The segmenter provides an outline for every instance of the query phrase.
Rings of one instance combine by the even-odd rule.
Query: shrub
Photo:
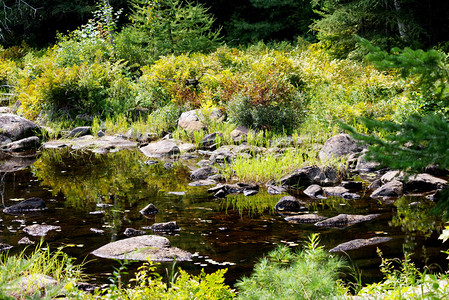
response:
[[[333,297],[343,297],[344,291],[337,282],[338,274],[338,270],[343,267],[343,262],[338,258],[334,257],[329,254],[319,245],[318,247],[319,239],[317,234],[312,234],[304,250],[296,253],[292,253],[287,246],[280,246],[265,257],[255,266],[254,273],[248,278],[244,278],[236,284],[239,291],[238,299],[329,299]]]

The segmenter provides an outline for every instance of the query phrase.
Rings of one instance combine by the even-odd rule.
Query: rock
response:
[[[10,249],[14,247],[12,246],[4,243],[0,243],[0,252],[3,251],[9,250]]]
[[[210,176],[206,179],[211,180],[218,182],[225,182],[226,180],[226,179],[223,175],[219,174],[215,174],[215,175]]]
[[[446,187],[447,181],[443,179],[438,178],[426,173],[422,173],[415,175],[411,176],[405,181],[404,188],[405,192],[417,192],[419,193],[442,189]]]
[[[100,229],[94,228],[90,228],[90,232],[91,231],[97,234],[103,234],[104,232],[105,231]]]
[[[13,109],[10,107],[0,107],[0,114],[11,114],[13,113]]]
[[[328,196],[333,196],[351,200],[358,199],[360,199],[360,196],[354,193],[350,193],[349,190],[341,186],[337,186],[335,187],[324,187],[323,190],[325,196],[330,197]]]
[[[356,215],[340,214],[336,216],[316,223],[315,222],[315,226],[320,227],[343,227],[348,226],[359,223],[372,220],[380,216],[380,214],[360,215]]]
[[[229,164],[233,162],[236,157],[236,156],[233,152],[229,151],[217,151],[220,149],[218,149],[211,155],[210,160],[211,162],[216,163],[227,163]]]
[[[39,211],[47,209],[45,202],[40,198],[33,197],[20,202],[14,205],[7,207],[3,210],[3,212],[13,214],[31,212],[35,211]]]
[[[351,250],[358,249],[363,247],[375,245],[387,242],[392,240],[392,238],[388,237],[372,237],[374,238],[364,239],[357,239],[353,240],[340,244],[337,246],[329,250],[329,252],[345,252]]]
[[[168,194],[173,195],[179,196],[183,196],[186,195],[186,192],[168,192]]]
[[[239,126],[231,132],[230,135],[232,139],[235,143],[240,143],[246,141],[246,137],[248,133],[248,128],[244,126]]]
[[[284,137],[278,138],[270,142],[273,147],[282,148],[293,146],[299,146],[301,143],[301,141],[299,137],[296,139],[295,139],[291,136],[288,136]]]
[[[15,172],[26,168],[33,164],[37,159],[37,157],[33,155],[23,157],[21,156],[15,156],[9,153],[3,152],[0,151],[0,173],[6,173]]]
[[[198,156],[193,154],[183,154],[185,155],[181,155],[180,158],[180,159],[185,160],[189,160],[198,158]]]
[[[168,163],[164,163],[164,168],[167,169],[172,169],[174,167],[173,163],[167,162]]]
[[[327,140],[321,149],[319,153],[319,158],[322,160],[330,159],[332,157],[336,157],[338,158],[344,156],[348,156],[351,154],[359,152],[363,149],[358,146],[356,141],[351,137],[347,134],[339,134],[332,137]]]
[[[218,141],[218,140],[223,138],[223,134],[219,132],[215,132],[205,136],[200,143],[200,145],[202,148],[206,148],[216,144]]]
[[[212,185],[216,184],[216,181],[214,180],[207,179],[205,180],[199,180],[192,182],[189,183],[189,186],[205,186]]]
[[[243,192],[244,196],[252,196],[257,194],[258,192],[258,190],[244,190]]]
[[[142,215],[147,216],[152,216],[158,213],[160,211],[151,203],[139,211]]]
[[[426,196],[427,199],[434,202],[438,202],[441,198],[442,196],[442,192],[441,190],[437,190],[436,192],[430,195]]]
[[[298,215],[286,217],[285,220],[291,223],[303,224],[310,223],[315,223],[323,220],[326,219],[325,217],[317,215],[318,214],[301,214],[303,215]]]
[[[397,180],[393,180],[393,181],[388,182],[375,190],[371,195],[372,198],[381,197],[398,197],[402,196],[403,192],[403,183]]]
[[[280,179],[280,184],[284,186],[295,187],[301,187],[308,186],[314,184],[318,184],[322,186],[331,185],[336,185],[339,181],[339,176],[337,170],[330,168],[326,168],[322,169],[317,166],[309,166],[294,171],[293,173],[285,176]]]
[[[196,145],[189,143],[184,143],[178,146],[180,150],[180,152],[184,153],[187,152],[191,152],[195,150],[196,150]]]
[[[380,179],[381,183],[384,184],[385,184],[394,180],[402,182],[404,179],[404,175],[402,171],[389,171],[383,175],[382,176]]]
[[[190,176],[191,178],[196,180],[205,179],[214,174],[218,173],[218,170],[210,166],[206,166],[201,168],[200,168],[192,172]]]
[[[45,296],[45,292],[47,289],[55,287],[58,283],[58,281],[51,277],[43,274],[32,274],[21,277],[18,281],[13,283],[6,286],[6,293],[10,296],[16,299],[37,299]]]
[[[134,236],[143,235],[147,233],[144,231],[131,228],[126,228],[124,232],[124,235],[129,236]]]
[[[81,127],[77,127],[70,131],[70,132],[68,135],[68,137],[80,137],[84,136],[89,135],[91,134],[92,128],[89,126],[85,126]]]
[[[26,119],[13,114],[0,114],[0,145],[6,143],[12,142],[36,135],[41,131],[41,127],[34,123]]]
[[[344,181],[339,185],[347,189],[352,190],[362,190],[364,186],[363,182],[359,181]]]
[[[156,223],[151,226],[151,228],[153,231],[160,232],[177,231],[181,230],[180,229],[176,221],[169,221],[171,222],[160,223]]]
[[[376,170],[380,167],[380,164],[376,162],[368,161],[366,161],[365,156],[366,155],[362,155],[358,157],[356,164],[355,170],[361,172],[372,172]]]
[[[287,191],[284,187],[272,185],[268,185],[268,187],[267,192],[272,195],[282,194],[283,193]]]
[[[159,161],[155,160],[148,160],[144,162],[146,165],[154,165],[159,163]]]
[[[42,236],[46,235],[49,231],[56,230],[61,230],[61,227],[59,226],[47,225],[35,224],[33,225],[27,226],[23,228],[23,231],[32,236]]]
[[[211,166],[211,161],[209,160],[204,159],[199,161],[196,164],[197,166],[202,167]]]
[[[38,149],[41,145],[39,137],[33,136],[31,137],[30,137],[15,141],[2,146],[2,149],[5,150],[15,152],[20,152]]]
[[[30,245],[35,244],[35,242],[30,240],[28,237],[24,237],[18,241],[18,244],[23,245]]]
[[[158,134],[157,134],[153,132],[138,132],[136,135],[136,141],[142,144],[144,143],[148,143],[154,141],[158,139]]]
[[[191,253],[182,250],[171,246],[170,241],[165,237],[154,235],[143,235],[113,242],[103,246],[91,253],[94,255],[104,258],[116,259],[125,260],[123,259],[132,260],[145,261],[150,260],[154,262],[159,262],[178,261],[190,261],[192,256]]]
[[[449,170],[445,169],[442,169],[439,165],[433,164],[431,164],[424,169],[424,173],[426,173],[432,175],[432,176],[445,177],[449,175]]]
[[[297,212],[304,209],[304,208],[296,198],[292,196],[285,196],[280,199],[275,206],[275,210],[280,211],[293,212]]]
[[[178,121],[178,126],[185,130],[185,131],[190,132],[207,129],[206,128],[206,127],[202,121],[200,119],[200,115],[202,118],[202,115],[200,111],[196,109],[197,110],[193,110],[182,113]]]
[[[105,133],[101,130],[100,129],[97,133],[97,137],[99,137],[100,138],[105,136]]]
[[[303,193],[308,196],[314,198],[324,199],[326,198],[323,194],[323,190],[321,186],[314,184],[315,185],[311,185],[304,190]]]
[[[140,148],[139,148],[141,152],[145,154],[148,157],[161,157],[174,155],[180,153],[180,150],[176,143],[170,140],[162,140],[160,141],[151,143],[144,147]]]
[[[373,183],[372,181],[368,187],[368,189],[374,190],[377,189],[382,186],[382,183],[380,179],[377,179],[373,181]]]
[[[79,149],[88,150],[93,150],[97,152],[104,153],[126,149],[133,150],[137,148],[137,142],[130,141],[123,137],[117,136],[106,136],[99,138],[95,138],[90,135],[74,138],[69,140],[57,141],[49,141],[44,144],[44,148],[57,148],[70,147],[75,150]]]

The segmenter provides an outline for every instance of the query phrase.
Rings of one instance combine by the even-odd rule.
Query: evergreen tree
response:
[[[207,13],[207,9],[200,4],[196,5],[189,2],[184,4],[179,0],[133,0],[131,20],[133,21],[132,29],[135,35],[140,37],[140,42],[137,38],[134,43],[140,44],[144,47],[147,46],[153,51],[152,56],[156,58],[168,54],[176,54],[190,52],[204,52],[213,50],[221,43],[220,30],[211,30],[214,20],[211,15]]]

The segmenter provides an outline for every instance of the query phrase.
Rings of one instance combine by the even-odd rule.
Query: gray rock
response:
[[[200,111],[196,109],[197,110],[193,110],[182,113],[178,121],[178,126],[185,130],[185,131],[190,132],[207,129],[204,123],[200,120],[200,116],[202,119],[202,115]]]
[[[143,261],[150,260],[154,262],[159,262],[178,261],[190,261],[192,256],[191,253],[187,252],[175,247],[171,247],[170,241],[165,237],[154,235],[143,235],[113,242],[101,247],[98,249],[92,252],[92,254],[103,258],[118,259],[123,260],[123,259]]]
[[[168,194],[173,195],[179,196],[183,196],[186,195],[186,192],[168,192]]]
[[[374,238],[364,239],[357,239],[353,240],[340,244],[337,246],[329,250],[329,252],[344,252],[346,251],[358,249],[364,247],[381,244],[382,243],[388,242],[392,240],[392,238],[388,237],[372,237]]]
[[[252,196],[257,194],[258,192],[258,190],[244,190],[243,192],[244,196]]]
[[[282,148],[293,146],[299,146],[301,143],[301,141],[299,137],[297,139],[293,139],[293,137],[291,136],[285,136],[287,137],[282,137],[271,141],[271,144],[273,147]]]
[[[352,190],[362,190],[364,186],[363,182],[361,181],[344,181],[339,185],[347,189]]]
[[[235,143],[240,143],[246,141],[246,137],[249,131],[247,127],[243,126],[238,126],[237,128],[233,130],[230,134],[231,137]]]
[[[164,164],[164,168],[167,169],[172,169],[174,167],[173,163],[169,162],[165,163]]]
[[[324,193],[323,194],[328,197],[331,196],[339,197],[341,198],[353,200],[356,199],[360,199],[360,196],[354,193],[350,193],[349,190],[341,186],[337,186],[335,187],[324,187],[323,190]]]
[[[404,175],[402,171],[389,171],[383,175],[382,176],[380,179],[382,184],[385,184],[394,180],[402,182],[404,179]]]
[[[315,226],[320,227],[342,227],[349,226],[355,224],[372,220],[380,216],[380,214],[360,215],[356,215],[340,214],[336,216],[316,223],[315,222]]]
[[[18,244],[21,245],[30,245],[35,244],[35,242],[30,240],[28,237],[24,237],[18,241]]]
[[[61,227],[59,226],[47,225],[35,224],[33,225],[27,226],[23,228],[23,231],[32,236],[42,236],[46,235],[49,231],[56,230],[61,230]]]
[[[446,187],[447,181],[425,173],[414,175],[409,177],[405,181],[404,190],[407,192],[419,192],[419,193],[442,189]]]
[[[225,182],[226,180],[226,179],[223,175],[219,174],[215,174],[215,175],[210,176],[206,179],[211,180],[213,180],[217,182]]]
[[[282,194],[283,193],[287,191],[284,187],[272,185],[268,185],[268,187],[267,192],[272,195]]]
[[[393,180],[393,181],[388,182],[375,190],[371,195],[372,198],[383,197],[399,197],[403,195],[403,183],[397,180]]]
[[[0,107],[0,114],[11,114],[13,113],[13,109],[10,107]]]
[[[140,210],[140,213],[145,216],[152,216],[158,213],[160,211],[151,203],[147,205],[147,206]]]
[[[105,136],[105,133],[101,130],[100,129],[97,133],[97,136],[100,138]]]
[[[340,179],[337,170],[330,168],[325,168],[323,169],[317,166],[309,166],[294,171],[293,173],[285,176],[280,179],[280,184],[284,186],[298,187],[302,187],[307,186],[314,184],[318,184],[322,186],[330,185],[334,185],[338,183]]]
[[[171,222],[160,223],[156,223],[151,226],[151,228],[153,231],[160,232],[166,232],[175,231],[179,231],[180,229],[176,221],[169,221]]]
[[[337,157],[348,156],[351,154],[359,152],[363,149],[358,146],[356,141],[351,137],[347,134],[339,134],[332,137],[327,140],[321,149],[319,153],[319,158],[323,160],[328,159],[332,157]]]
[[[304,208],[301,204],[295,197],[291,196],[285,196],[280,199],[277,203],[274,208],[278,211],[293,212],[297,212],[304,209]]]
[[[3,210],[3,212],[12,214],[19,213],[24,213],[28,212],[39,211],[47,209],[45,202],[41,199],[41,198],[33,197],[20,202],[14,205],[7,207]]]
[[[141,152],[145,154],[148,157],[161,157],[175,155],[180,153],[180,150],[176,143],[170,140],[162,140],[160,141],[151,143],[144,147],[140,148],[139,148]]]
[[[40,147],[41,143],[39,138],[35,136],[31,136],[33,137],[30,137],[15,141],[2,146],[2,149],[5,150],[15,152],[20,152],[38,149]]]
[[[191,173],[191,178],[196,180],[205,179],[212,175],[217,174],[218,172],[218,170],[210,166],[206,166],[196,170]]]
[[[380,164],[376,162],[368,161],[366,161],[365,156],[366,155],[362,155],[358,157],[356,164],[355,170],[361,172],[372,172],[376,170],[380,167]]]
[[[223,138],[223,134],[219,132],[213,132],[215,133],[211,133],[205,136],[200,143],[200,146],[204,148],[210,147],[211,146],[217,143],[219,138],[220,139]]]
[[[79,127],[75,128],[69,132],[68,137],[80,137],[88,135],[90,135],[92,131],[92,128],[89,126],[82,126],[84,127]]]
[[[204,180],[199,180],[192,182],[189,183],[189,186],[207,186],[216,184],[216,181],[214,180],[206,179]]]
[[[181,152],[185,153],[186,152],[191,152],[195,150],[196,150],[196,145],[189,143],[184,143],[178,146]]]
[[[12,246],[4,243],[0,243],[0,252],[8,250],[14,247]]]
[[[220,149],[218,149],[211,155],[210,160],[211,162],[216,163],[227,163],[229,164],[233,162],[236,157],[236,156],[233,152],[229,151],[217,151]]]
[[[369,187],[368,185],[368,189],[373,190],[377,189],[382,186],[382,183],[380,179],[377,179],[370,183]]]
[[[41,127],[34,123],[26,119],[13,114],[0,114],[0,144],[12,142],[29,137],[34,136],[41,131]]]
[[[301,214],[303,215],[298,215],[286,217],[285,220],[291,223],[301,224],[314,223],[321,221],[327,218],[318,215],[316,214]]]
[[[214,196],[217,197],[222,198],[229,194],[234,193],[243,193],[247,195],[252,195],[256,194],[259,190],[259,186],[254,184],[236,183],[238,184],[220,184],[212,188],[208,189],[209,194],[210,193],[214,193]]]
[[[124,235],[129,236],[137,236],[146,234],[146,232],[141,230],[139,230],[132,228],[126,228],[124,232]]]
[[[94,150],[98,152],[104,153],[126,149],[133,150],[137,148],[137,142],[130,141],[123,137],[117,136],[106,136],[99,138],[95,138],[90,135],[74,138],[69,140],[57,141],[49,141],[44,144],[44,148],[57,148],[70,147],[75,150],[79,149],[86,150]]]
[[[304,190],[303,193],[308,196],[314,198],[319,198],[321,199],[326,198],[323,194],[323,189],[321,186],[314,184],[315,185],[311,185]]]

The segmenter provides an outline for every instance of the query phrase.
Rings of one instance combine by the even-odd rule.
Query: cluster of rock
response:
[[[42,133],[42,128],[33,122],[19,116],[9,113],[0,114],[0,149],[4,152],[21,152],[30,150],[34,150],[40,147],[41,143],[41,139],[39,137]]]

